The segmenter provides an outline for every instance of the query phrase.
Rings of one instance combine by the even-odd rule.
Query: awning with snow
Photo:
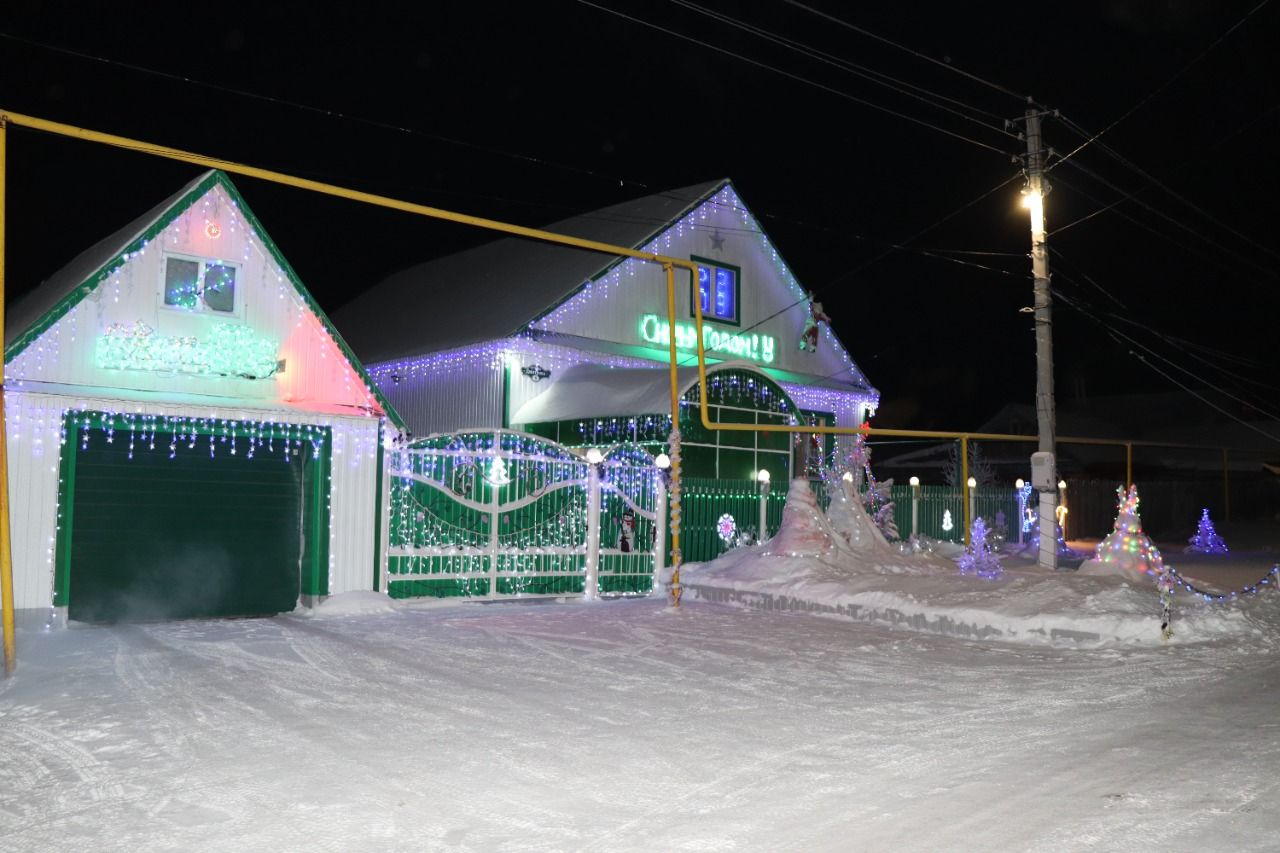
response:
[[[651,414],[670,414],[670,373],[668,367],[642,368],[615,368],[593,363],[582,363],[565,369],[546,391],[523,405],[512,416],[512,423],[527,424],[589,418],[618,417]],[[726,362],[707,367],[707,377],[726,370],[753,373],[763,383],[777,388],[776,392],[786,397],[785,393],[774,381],[747,362]],[[677,368],[678,396],[682,396],[698,383],[697,367]]]

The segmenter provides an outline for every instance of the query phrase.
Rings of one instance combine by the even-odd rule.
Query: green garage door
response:
[[[82,443],[73,424],[63,454],[55,604],[69,606],[69,619],[87,622],[132,622],[184,618],[264,615],[293,610],[300,594],[327,593],[329,430],[318,429],[323,445],[275,441],[269,452],[265,444],[250,456],[241,437],[235,454],[215,426],[214,453],[210,454],[210,428],[202,428],[193,448],[183,441],[171,457],[169,436],[162,433],[153,450],[148,442],[134,442],[119,427],[113,435],[91,429]]]

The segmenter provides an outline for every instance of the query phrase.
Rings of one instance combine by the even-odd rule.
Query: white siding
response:
[[[10,516],[16,609],[50,609],[53,589],[53,550],[57,532],[59,469],[62,415],[67,408],[181,416],[245,419],[275,418],[292,423],[327,425],[333,429],[330,504],[330,593],[372,589],[374,566],[374,514],[379,503],[376,490],[378,423],[375,419],[318,415],[276,410],[211,408],[197,406],[127,403],[113,399],[9,392],[5,394],[9,458]]]
[[[756,362],[762,366],[854,383],[866,381],[858,371],[849,372],[850,357],[824,324],[816,353],[802,352],[798,345],[809,313],[807,297],[757,223],[728,186],[643,249],[686,259],[692,255],[741,267],[740,326],[710,321],[723,330],[772,335],[776,342],[773,362]],[[536,328],[605,341],[653,348],[653,357],[665,361],[664,350],[644,341],[639,332],[640,316],[651,313],[667,320],[666,273],[656,264],[628,259],[536,324]],[[676,308],[679,322],[692,324],[689,275],[680,269],[676,274]],[[682,363],[696,364],[696,356],[682,351]]]
[[[306,410],[331,410],[332,406],[369,407],[375,400],[336,344],[221,187],[215,186],[170,224],[142,250],[132,255],[88,296],[5,367],[8,387],[25,382],[201,395],[239,401],[256,406],[282,406]],[[218,325],[246,326],[277,344],[277,357],[285,361],[285,370],[268,379],[245,379],[142,370],[104,369],[95,366],[95,351],[100,337],[115,325],[133,328],[140,322],[164,337],[193,337],[204,342]],[[236,317],[177,309],[163,305],[163,259],[166,252],[238,263]],[[219,221],[222,234],[215,240],[205,235],[205,223]]]

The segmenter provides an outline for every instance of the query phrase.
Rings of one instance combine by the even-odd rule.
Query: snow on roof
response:
[[[509,237],[396,272],[334,313],[335,322],[362,360],[372,363],[508,337],[522,330],[533,319],[612,266],[618,257],[517,237]],[[726,185],[727,178],[658,193],[574,217],[544,227],[547,231],[633,248],[639,247]]]
[[[615,368],[595,363],[581,363],[565,369],[546,391],[522,405],[512,417],[512,423],[527,424],[569,420],[580,418],[619,417],[670,412],[670,370],[668,366],[649,368]],[[677,368],[678,395],[682,395],[696,384],[698,377],[697,367]],[[745,370],[764,376],[751,364],[744,362],[730,362],[707,367],[707,375],[728,369]]]
[[[6,313],[4,333],[6,354],[16,340],[35,327],[56,307],[80,286],[89,284],[89,279],[112,262],[128,247],[140,238],[170,209],[181,206],[188,195],[202,195],[213,172],[206,172],[166,199],[120,229],[92,245],[15,303]]]

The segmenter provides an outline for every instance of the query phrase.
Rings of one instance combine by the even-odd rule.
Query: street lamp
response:
[[[977,483],[976,478],[971,476],[967,479],[968,495],[968,522],[971,526],[976,517],[975,512],[975,496]],[[968,531],[966,531],[966,542],[968,542]]]
[[[918,476],[913,476],[908,480],[912,490],[912,523],[911,532],[912,536],[918,536],[919,531],[918,526],[920,494],[920,480]]]

